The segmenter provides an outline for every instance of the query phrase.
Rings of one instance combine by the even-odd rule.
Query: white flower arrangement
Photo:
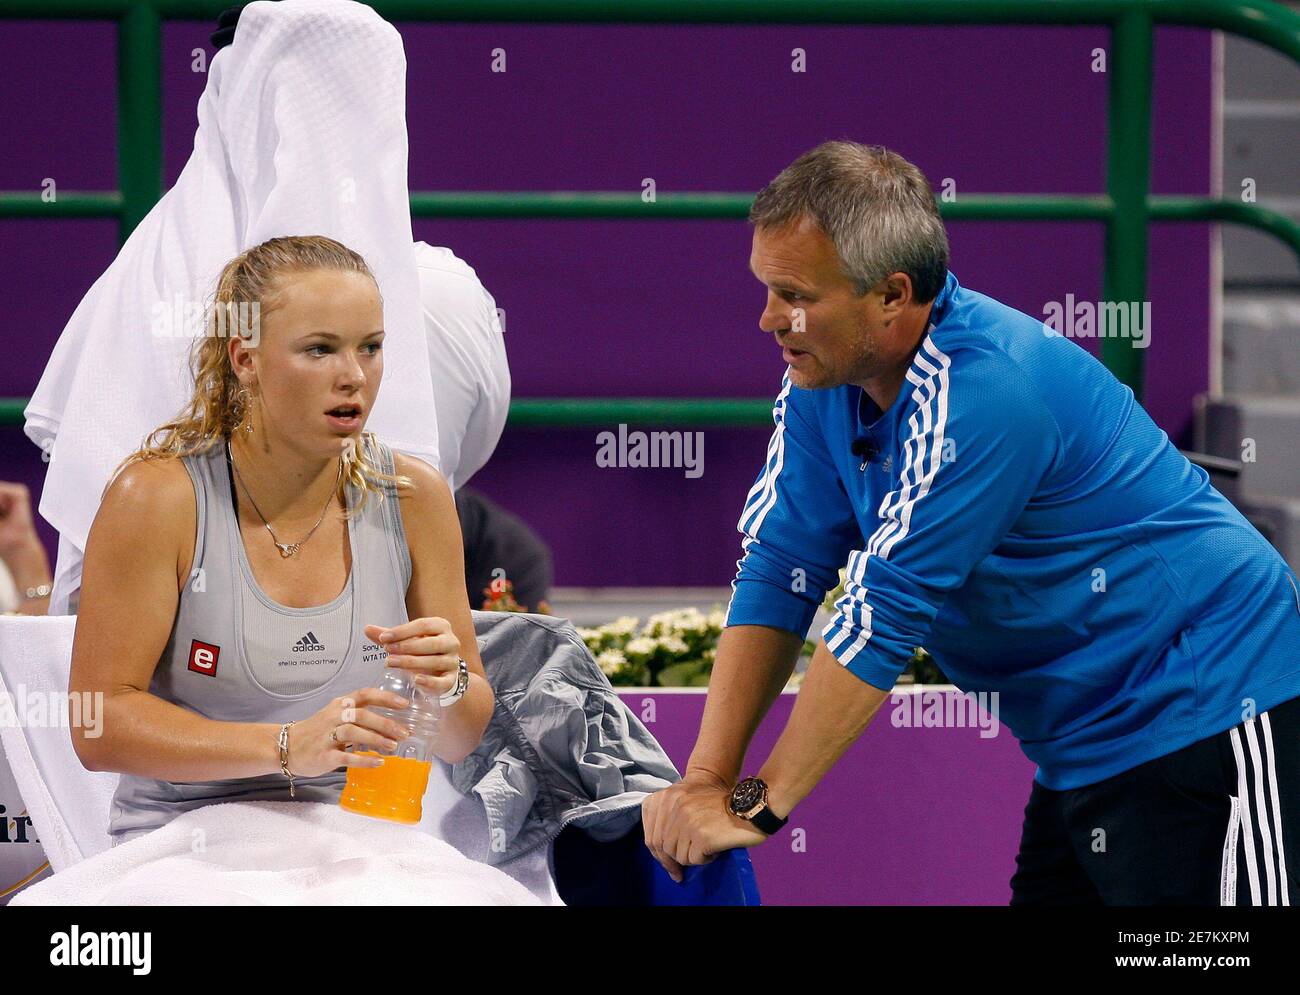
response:
[[[638,626],[639,622],[637,618],[633,616],[621,616],[613,622],[604,627],[610,632],[617,635],[630,635],[635,632]]]
[[[610,648],[595,655],[596,663],[613,684],[635,685],[642,682],[648,677],[648,673],[643,665],[630,662],[622,651]]]
[[[658,613],[649,617],[643,627],[634,616],[624,616],[610,623],[593,628],[582,627],[576,630],[612,684],[627,686],[705,686],[714,660],[717,641],[725,624],[725,616],[719,606],[707,614],[693,607]]]
[[[720,605],[706,613],[691,607],[657,613],[648,617],[643,627],[635,616],[623,616],[612,622],[594,628],[582,627],[577,629],[578,634],[612,684],[619,686],[659,686],[702,687],[707,686],[715,658],[718,641],[725,626],[726,616]],[[926,683],[938,683],[946,680],[925,651],[918,647],[899,682],[906,683],[918,678]],[[843,594],[844,571],[840,571],[841,585],[828,594],[822,607],[834,612],[834,601]],[[801,686],[803,673],[795,672],[786,685],[787,690]],[[817,643],[807,640],[802,655],[810,658]]]

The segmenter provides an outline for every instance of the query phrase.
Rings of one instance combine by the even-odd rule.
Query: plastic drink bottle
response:
[[[360,755],[382,757],[385,763],[378,767],[349,767],[347,781],[339,800],[340,807],[352,812],[409,824],[418,823],[422,816],[421,800],[427,788],[437,728],[441,718],[441,706],[437,693],[428,693],[416,685],[413,672],[397,668],[388,668],[377,686],[381,690],[394,692],[411,702],[404,711],[373,706],[366,706],[405,727],[409,734],[391,750],[359,744],[351,751]]]

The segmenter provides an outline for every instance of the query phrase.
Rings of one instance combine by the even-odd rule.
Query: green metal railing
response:
[[[389,21],[651,23],[702,24],[941,24],[1102,25],[1110,28],[1106,193],[1089,196],[964,195],[939,207],[950,220],[1090,221],[1105,224],[1103,295],[1108,302],[1142,301],[1146,297],[1148,226],[1151,221],[1227,222],[1258,228],[1286,242],[1300,259],[1300,226],[1282,214],[1239,201],[1151,195],[1149,187],[1154,25],[1192,26],[1226,31],[1270,46],[1300,64],[1300,16],[1277,3],[1224,0],[613,0],[371,0],[370,5]],[[48,203],[37,193],[0,191],[0,217],[117,217],[123,241],[162,195],[161,23],[168,19],[215,19],[231,0],[6,0],[0,18],[117,20],[118,24],[118,192],[67,193]],[[752,197],[734,193],[658,193],[655,202],[644,202],[639,192],[413,192],[410,198],[413,217],[524,218],[732,219],[745,217]],[[510,424],[568,426],[617,422],[696,424],[763,424],[770,420],[769,399],[570,399],[516,399],[511,405]],[[1102,360],[1141,397],[1144,353],[1120,338],[1101,339]],[[0,424],[20,424],[24,399],[0,399]]]

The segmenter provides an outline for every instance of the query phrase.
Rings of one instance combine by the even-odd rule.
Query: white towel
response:
[[[62,720],[66,714],[56,706],[67,697],[75,617],[0,617],[0,692],[6,695],[21,723],[0,725],[0,743],[48,860],[55,874],[110,846],[107,831],[110,803],[119,775],[86,770],[76,755],[67,723],[37,722],[37,708]]]
[[[65,613],[89,530],[111,472],[153,430],[176,415],[193,392],[188,360],[192,338],[155,331],[183,332],[174,318],[210,299],[221,267],[240,252],[275,236],[321,233],[363,254],[376,276],[384,302],[386,375],[367,427],[395,449],[439,465],[437,424],[410,225],[405,110],[405,58],[400,35],[368,6],[348,0],[257,0],[243,9],[235,42],[214,56],[200,103],[194,151],[174,187],[155,205],[75,310],[26,409],[26,434],[51,454],[39,510],[62,536],[51,612]]]
[[[508,415],[511,393],[511,381],[502,326],[495,300],[478,279],[476,271],[447,248],[431,246],[419,240],[414,245],[431,365],[435,382],[442,470],[452,490],[463,487],[491,456],[501,436]]]
[[[497,869],[466,858],[448,844],[412,828],[347,812],[335,805],[299,802],[235,802],[208,806],[183,814],[164,826],[31,886],[14,896],[9,906],[119,905],[541,905],[525,887]]]

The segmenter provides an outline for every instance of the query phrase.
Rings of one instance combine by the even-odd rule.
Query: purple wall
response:
[[[844,137],[889,145],[915,161],[936,185],[950,176],[962,192],[1098,193],[1103,185],[1107,75],[1091,73],[1092,49],[1106,44],[1106,32],[1090,28],[603,27],[400,25],[407,49],[412,189],[639,189],[643,178],[653,176],[659,190],[755,191],[800,152],[827,138]],[[773,396],[783,371],[777,350],[757,328],[761,291],[746,269],[749,231],[741,222],[416,221],[416,237],[451,247],[474,267],[505,311],[516,396]],[[678,469],[597,469],[596,428],[511,432],[474,483],[531,521],[554,548],[557,584],[720,584],[730,581],[738,553],[735,520],[764,453],[766,430],[705,430],[705,476],[687,480]],[[0,42],[0,126],[8,151],[0,163],[0,189],[36,190],[46,176],[65,190],[110,188],[115,182],[115,58],[111,26],[12,21]],[[0,282],[8,298],[0,334],[0,397],[30,394],[64,321],[116,250],[114,223],[0,220]],[[1185,441],[1193,395],[1207,387],[1209,227],[1164,225],[1153,228],[1150,279],[1154,332],[1148,356],[1148,407],[1175,440]],[[953,269],[963,283],[1037,315],[1048,300],[1099,297],[1102,239],[1098,225],[953,223]],[[1210,183],[1210,40],[1207,32],[1163,28],[1157,32],[1154,183],[1158,193],[1205,194]],[[204,75],[190,71],[192,48],[205,46],[210,25],[182,21],[164,30],[166,182],[174,181],[190,150]],[[17,429],[0,429],[0,477],[40,485],[44,465]],[[807,73],[789,71],[793,47],[807,50]],[[506,49],[508,72],[488,71],[493,48]]]
[[[1024,809],[1035,771],[1007,729],[999,726],[997,736],[982,738],[977,728],[896,728],[891,721],[895,706],[891,697],[862,736],[791,815],[789,825],[750,852],[764,905],[1000,905],[1008,903]],[[638,716],[647,718],[646,702],[653,699],[653,720],[645,723],[681,772],[685,769],[703,713],[704,694],[626,691],[619,695]],[[756,773],[773,749],[793,707],[795,695],[781,695],[756,732],[743,770]]]

